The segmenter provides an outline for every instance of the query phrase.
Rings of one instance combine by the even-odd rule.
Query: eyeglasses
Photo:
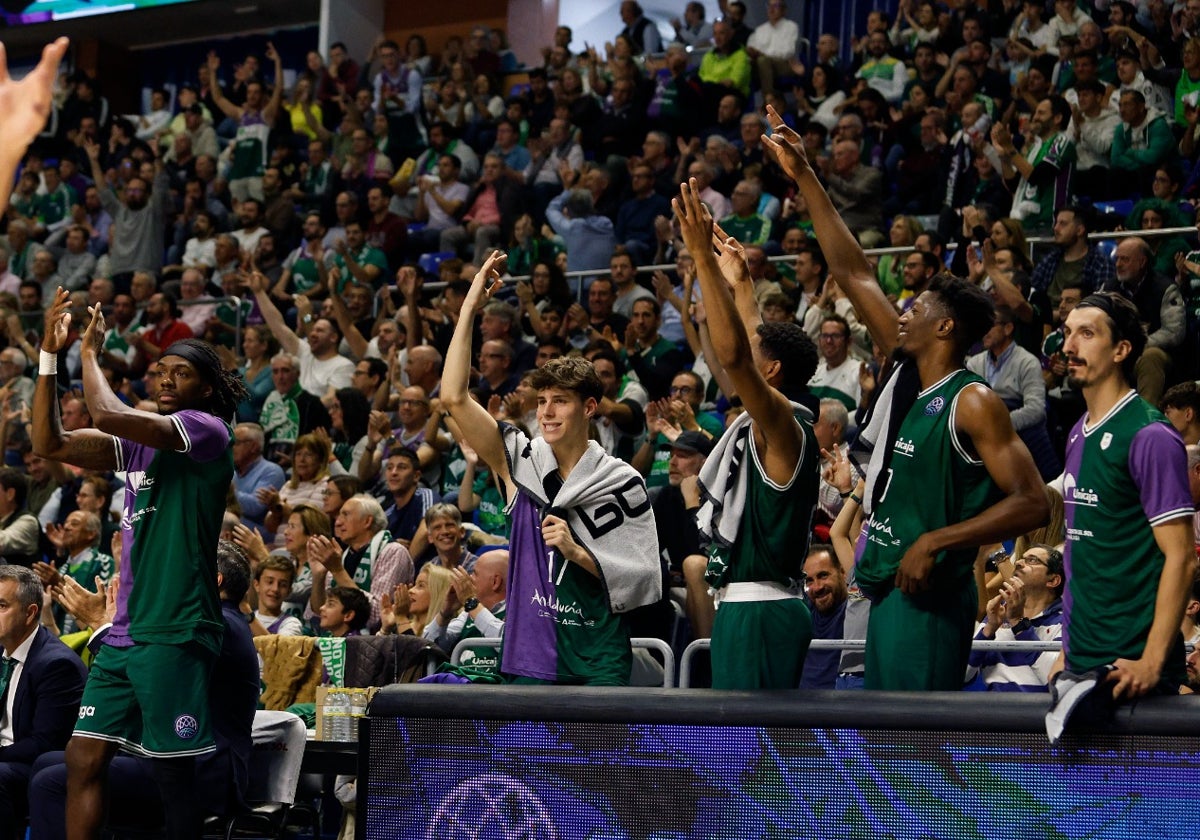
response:
[[[1047,561],[1033,554],[1026,554],[1019,558],[1014,565],[1021,565],[1032,566],[1037,565],[1046,566],[1048,565]]]
[[[673,395],[677,394],[685,396],[689,395],[695,392],[697,390],[692,386],[670,386],[669,393]]]

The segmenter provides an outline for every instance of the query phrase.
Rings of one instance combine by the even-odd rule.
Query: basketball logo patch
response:
[[[178,737],[185,740],[189,740],[195,737],[198,733],[198,722],[193,716],[184,714],[176,718],[174,725],[174,729]]]
[[[937,396],[928,403],[924,409],[924,414],[927,416],[935,416],[941,413],[945,406],[945,399],[941,396]]]

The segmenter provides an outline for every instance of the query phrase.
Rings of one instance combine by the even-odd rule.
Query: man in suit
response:
[[[0,644],[3,648],[3,657],[0,661],[0,840],[12,840],[23,829],[27,808],[27,790],[34,760],[46,752],[62,749],[70,736],[78,711],[87,672],[80,658],[40,624],[43,589],[40,579],[27,567],[0,564]]]
[[[248,781],[252,725],[259,692],[259,664],[245,616],[238,610],[250,582],[249,562],[233,542],[221,541],[217,554],[218,585],[225,628],[222,650],[210,683],[210,711],[217,750],[197,758],[196,773],[200,802],[205,813],[226,814],[240,805]],[[158,830],[164,819],[157,786],[147,759],[119,754],[108,767],[109,824]],[[37,762],[29,787],[31,835],[39,840],[65,839],[66,769],[62,751],[45,756]],[[99,626],[88,646],[97,651],[108,629],[102,618],[94,622]]]

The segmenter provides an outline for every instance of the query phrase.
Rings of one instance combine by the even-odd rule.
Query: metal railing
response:
[[[1044,641],[992,640],[972,640],[972,651],[1017,652],[1059,652],[1062,648],[1061,642]],[[692,660],[702,651],[711,649],[711,638],[701,638],[693,641],[685,649],[680,658],[679,673],[679,688],[691,688]],[[813,639],[809,646],[809,650],[838,650],[865,651],[866,639]]]

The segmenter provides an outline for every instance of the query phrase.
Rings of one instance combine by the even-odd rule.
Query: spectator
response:
[[[384,253],[367,242],[363,226],[358,220],[350,220],[345,226],[345,237],[336,243],[333,254],[328,258],[330,292],[334,295],[344,296],[349,286],[356,285],[366,289],[370,295],[380,288],[387,275],[388,263]]]
[[[307,392],[319,398],[333,391],[350,386],[354,363],[339,354],[337,349],[342,337],[340,330],[335,321],[322,317],[311,319],[308,326],[307,339],[303,340],[286,325],[282,315],[267,293],[267,280],[261,273],[253,272],[249,279],[250,288],[267,325],[285,353],[293,355],[299,359],[300,383]]]
[[[170,196],[167,176],[160,161],[155,161],[155,173],[153,187],[140,177],[134,177],[129,180],[121,196],[107,183],[99,160],[100,146],[89,141],[85,147],[91,165],[92,177],[97,185],[105,185],[99,194],[101,205],[111,218],[110,270],[115,279],[139,270],[157,271],[162,264],[163,244],[165,232],[164,213]],[[10,224],[10,242],[13,233]]]
[[[796,57],[799,35],[799,25],[786,17],[786,4],[780,0],[768,0],[766,8],[767,20],[753,31],[746,44],[747,55],[753,60],[758,72],[761,90],[764,98],[775,94],[774,80],[777,76],[788,75],[792,72],[791,63]]]
[[[561,236],[566,245],[567,257],[567,270],[571,272],[601,270],[607,265],[616,243],[612,220],[595,212],[592,194],[582,188],[563,192],[551,201],[546,210],[546,217],[554,232]]]
[[[597,158],[603,161],[613,156],[630,157],[637,154],[640,145],[639,141],[645,130],[645,104],[639,101],[637,87],[634,79],[621,77],[613,81],[610,94],[602,106],[601,113],[595,128],[596,141],[595,150]]]
[[[466,533],[462,524],[462,516],[457,506],[440,502],[430,506],[425,513],[422,524],[428,545],[433,549],[433,556],[426,555],[428,564],[452,571],[460,568],[469,574],[474,571],[478,558],[465,547]]]
[[[178,303],[175,296],[156,291],[150,298],[146,305],[144,314],[147,325],[142,331],[129,336],[130,343],[137,349],[140,366],[157,362],[164,350],[175,342],[193,337],[193,331],[179,318],[180,314]]]
[[[721,18],[713,23],[713,48],[703,56],[697,72],[698,79],[707,86],[707,94],[711,103],[730,93],[735,93],[743,99],[748,96],[750,88],[750,59],[745,49],[735,40],[733,24]]]
[[[291,593],[297,569],[290,559],[271,555],[257,564],[254,572],[253,587],[257,601],[255,609],[250,615],[250,631],[253,636],[271,635],[298,636],[303,634],[302,621],[282,611]]]
[[[266,435],[272,460],[279,460],[282,454],[289,464],[293,444],[301,435],[307,435],[318,428],[329,428],[331,420],[319,397],[304,390],[300,384],[300,363],[295,355],[282,351],[271,358],[271,375],[275,388],[265,399],[259,421]]]
[[[482,262],[488,250],[511,238],[513,221],[524,211],[520,183],[507,174],[502,156],[488,153],[484,159],[481,178],[463,203],[465,210],[458,225],[441,231],[440,250],[461,255],[465,246],[473,243],[472,260],[477,263]]]
[[[646,389],[651,399],[660,399],[669,396],[669,386],[675,375],[681,371],[685,362],[682,352],[671,342],[659,335],[661,323],[661,304],[652,296],[648,298],[637,298],[633,304],[630,325],[625,334],[622,349],[630,368],[637,376],[638,380]]]
[[[614,233],[618,244],[623,245],[634,262],[643,263],[652,261],[656,246],[654,219],[670,214],[670,203],[667,198],[655,191],[655,172],[649,164],[643,162],[631,166],[631,185],[632,195],[622,203],[617,215]]]
[[[650,490],[649,494],[654,514],[660,552],[666,558],[672,598],[682,600],[696,638],[703,638],[710,634],[713,617],[712,601],[702,574],[708,562],[700,546],[695,514],[700,505],[698,477],[705,460],[713,449],[713,439],[698,431],[682,431],[669,442],[668,482]]]
[[[1011,216],[1024,222],[1026,229],[1043,229],[1051,226],[1069,191],[1076,154],[1074,143],[1065,131],[1071,117],[1070,106],[1058,95],[1041,100],[1029,121],[1029,135],[1023,153],[1018,153],[1008,129],[1000,122],[992,127],[991,140],[1003,163],[1003,174],[1006,180],[1020,176],[1014,194]]]
[[[1054,218],[1053,238],[1056,248],[1039,261],[1034,270],[1031,280],[1033,289],[1046,294],[1052,308],[1057,309],[1063,288],[1074,286],[1083,289],[1085,297],[1094,290],[1116,280],[1114,262],[1107,258],[1096,243],[1089,244],[1088,237],[1092,224],[1089,212],[1081,206],[1069,205],[1057,211]]]
[[[908,75],[904,62],[888,54],[889,40],[886,32],[877,31],[869,34],[866,39],[866,53],[868,57],[855,76],[872,89],[876,90],[892,105],[900,105],[908,80]]]
[[[649,401],[647,390],[639,381],[625,375],[626,367],[621,358],[607,347],[601,347],[596,352],[587,354],[605,390],[598,403],[595,418],[598,442],[607,453],[623,460],[629,460],[633,456],[635,441],[645,432],[644,411]]]
[[[217,73],[221,62],[215,52],[209,52],[207,63],[213,100],[217,107],[231,120],[236,122],[237,128],[231,167],[227,180],[233,202],[241,202],[248,198],[263,199],[262,177],[269,158],[268,137],[280,107],[284,83],[282,59],[269,41],[265,55],[274,62],[275,84],[268,100],[263,82],[255,78],[248,79],[245,85],[245,99],[240,105],[233,103],[223,95]]]
[[[862,149],[856,140],[840,140],[834,144],[832,159],[822,159],[822,174],[829,195],[836,209],[849,228],[855,233],[878,229],[882,223],[882,173],[876,168],[862,164],[861,159]]]
[[[1106,198],[1114,194],[1109,182],[1109,164],[1114,135],[1121,119],[1116,109],[1110,108],[1104,100],[1105,87],[1100,81],[1092,80],[1077,82],[1074,89],[1078,104],[1073,110],[1072,124],[1073,136],[1078,151],[1078,168],[1075,174],[1073,184],[1079,194],[1099,198]]]
[[[371,51],[380,58],[380,69],[373,81],[374,96],[372,106],[375,111],[393,117],[406,113],[414,115],[418,113],[423,80],[419,66],[411,64],[402,64],[400,48],[396,42],[381,37]],[[331,49],[331,63],[334,56]]]
[[[1009,307],[1001,305],[996,307],[994,324],[982,338],[983,351],[967,358],[965,366],[968,370],[985,379],[1009,409],[1009,415],[1014,428],[1029,449],[1044,480],[1050,480],[1059,474],[1061,466],[1050,442],[1046,425],[1046,391],[1039,360],[1036,356],[1016,343],[1014,339],[1014,313]]]
[[[713,25],[705,20],[706,11],[703,3],[693,0],[686,5],[682,22],[677,18],[673,18],[670,22],[675,31],[676,41],[686,46],[696,48],[707,46],[712,42]]]
[[[213,298],[205,292],[205,282],[203,274],[195,268],[188,268],[182,273],[179,286],[181,307],[180,322],[186,325],[194,336],[204,336],[207,331],[209,320],[215,316],[216,304],[212,303]]]
[[[1164,394],[1160,404],[1160,409],[1188,446],[1200,444],[1200,383],[1189,381],[1172,386]]]
[[[634,0],[623,0],[620,6],[619,12],[622,21],[625,25],[620,34],[630,40],[636,55],[655,54],[662,52],[661,38],[655,23],[646,17],[640,5]]]
[[[41,531],[37,518],[27,510],[28,480],[26,476],[10,468],[1,468],[0,473],[0,558],[4,563],[28,567],[36,560],[40,559],[39,539]]]
[[[329,589],[317,613],[318,636],[340,638],[369,634],[370,600],[364,591],[353,588]]]
[[[389,199],[384,187],[376,185],[369,188],[367,192],[367,207],[370,215],[365,229],[366,243],[384,253],[389,271],[399,267],[407,242],[407,226],[403,218],[389,210]]]
[[[758,211],[763,189],[756,181],[743,180],[732,190],[730,202],[731,213],[720,220],[721,227],[727,235],[732,236],[745,246],[765,244],[771,235],[771,222]]]
[[[1174,154],[1174,137],[1167,117],[1164,113],[1148,110],[1144,95],[1135,90],[1121,92],[1119,108],[1121,123],[1114,131],[1110,155],[1110,162],[1114,181],[1113,188],[1119,194],[1147,192],[1156,170]]]
[[[841,315],[831,314],[823,318],[819,327],[819,345],[820,359],[815,372],[808,384],[809,389],[814,396],[822,399],[829,398],[839,400],[849,412],[857,410],[861,397],[859,360],[850,356],[851,337],[849,323]]]
[[[1015,575],[1003,584],[999,593],[988,601],[985,619],[980,626],[975,638],[981,640],[1058,642],[1062,637],[1063,609],[1062,595],[1066,582],[1062,553],[1050,545],[1036,544],[1027,547],[1024,554],[1015,561]],[[979,674],[988,691],[1044,692],[1048,690],[1048,682],[1059,654],[1054,651],[973,651],[969,659],[968,680]]]
[[[241,523],[249,528],[263,529],[267,507],[259,498],[258,491],[264,487],[279,491],[287,478],[279,466],[263,457],[266,439],[264,429],[256,423],[240,423],[234,428],[233,451],[235,472],[233,480],[234,488],[241,511]]]
[[[830,545],[818,544],[810,547],[804,566],[804,582],[805,594],[812,610],[813,638],[841,640],[844,636],[844,623],[849,592],[845,573]],[[805,660],[799,684],[800,689],[833,689],[837,680],[841,657],[840,650],[810,651]]]
[[[436,247],[441,233],[454,227],[470,193],[469,187],[460,181],[461,163],[456,155],[445,154],[438,159],[437,176],[423,176],[418,183],[418,197],[414,218],[425,224],[425,228],[413,235],[411,248],[425,249]]]
[[[1145,348],[1136,364],[1136,386],[1140,395],[1152,405],[1158,405],[1166,388],[1167,379],[1175,365],[1174,352],[1183,345],[1186,332],[1186,315],[1181,294],[1177,283],[1153,271],[1151,250],[1143,238],[1129,237],[1121,240],[1115,252],[1116,275],[1114,280],[1106,282],[1099,291],[1119,293],[1135,305],[1147,334]]]
[[[481,555],[476,562],[472,571],[454,570],[454,598],[447,598],[443,609],[436,614],[423,629],[423,635],[443,650],[453,650],[460,640],[476,638],[497,637],[502,634],[505,619],[509,552],[503,549],[494,549]],[[499,674],[499,663],[496,651],[464,650],[460,663],[476,670],[486,669]],[[463,610],[453,617],[455,604],[460,604]]]
[[[396,541],[406,547],[411,545],[422,523],[425,513],[437,501],[434,493],[430,488],[418,486],[422,475],[420,461],[416,452],[406,447],[392,445],[384,462],[384,475],[387,494],[387,509],[382,509],[387,530]]]

